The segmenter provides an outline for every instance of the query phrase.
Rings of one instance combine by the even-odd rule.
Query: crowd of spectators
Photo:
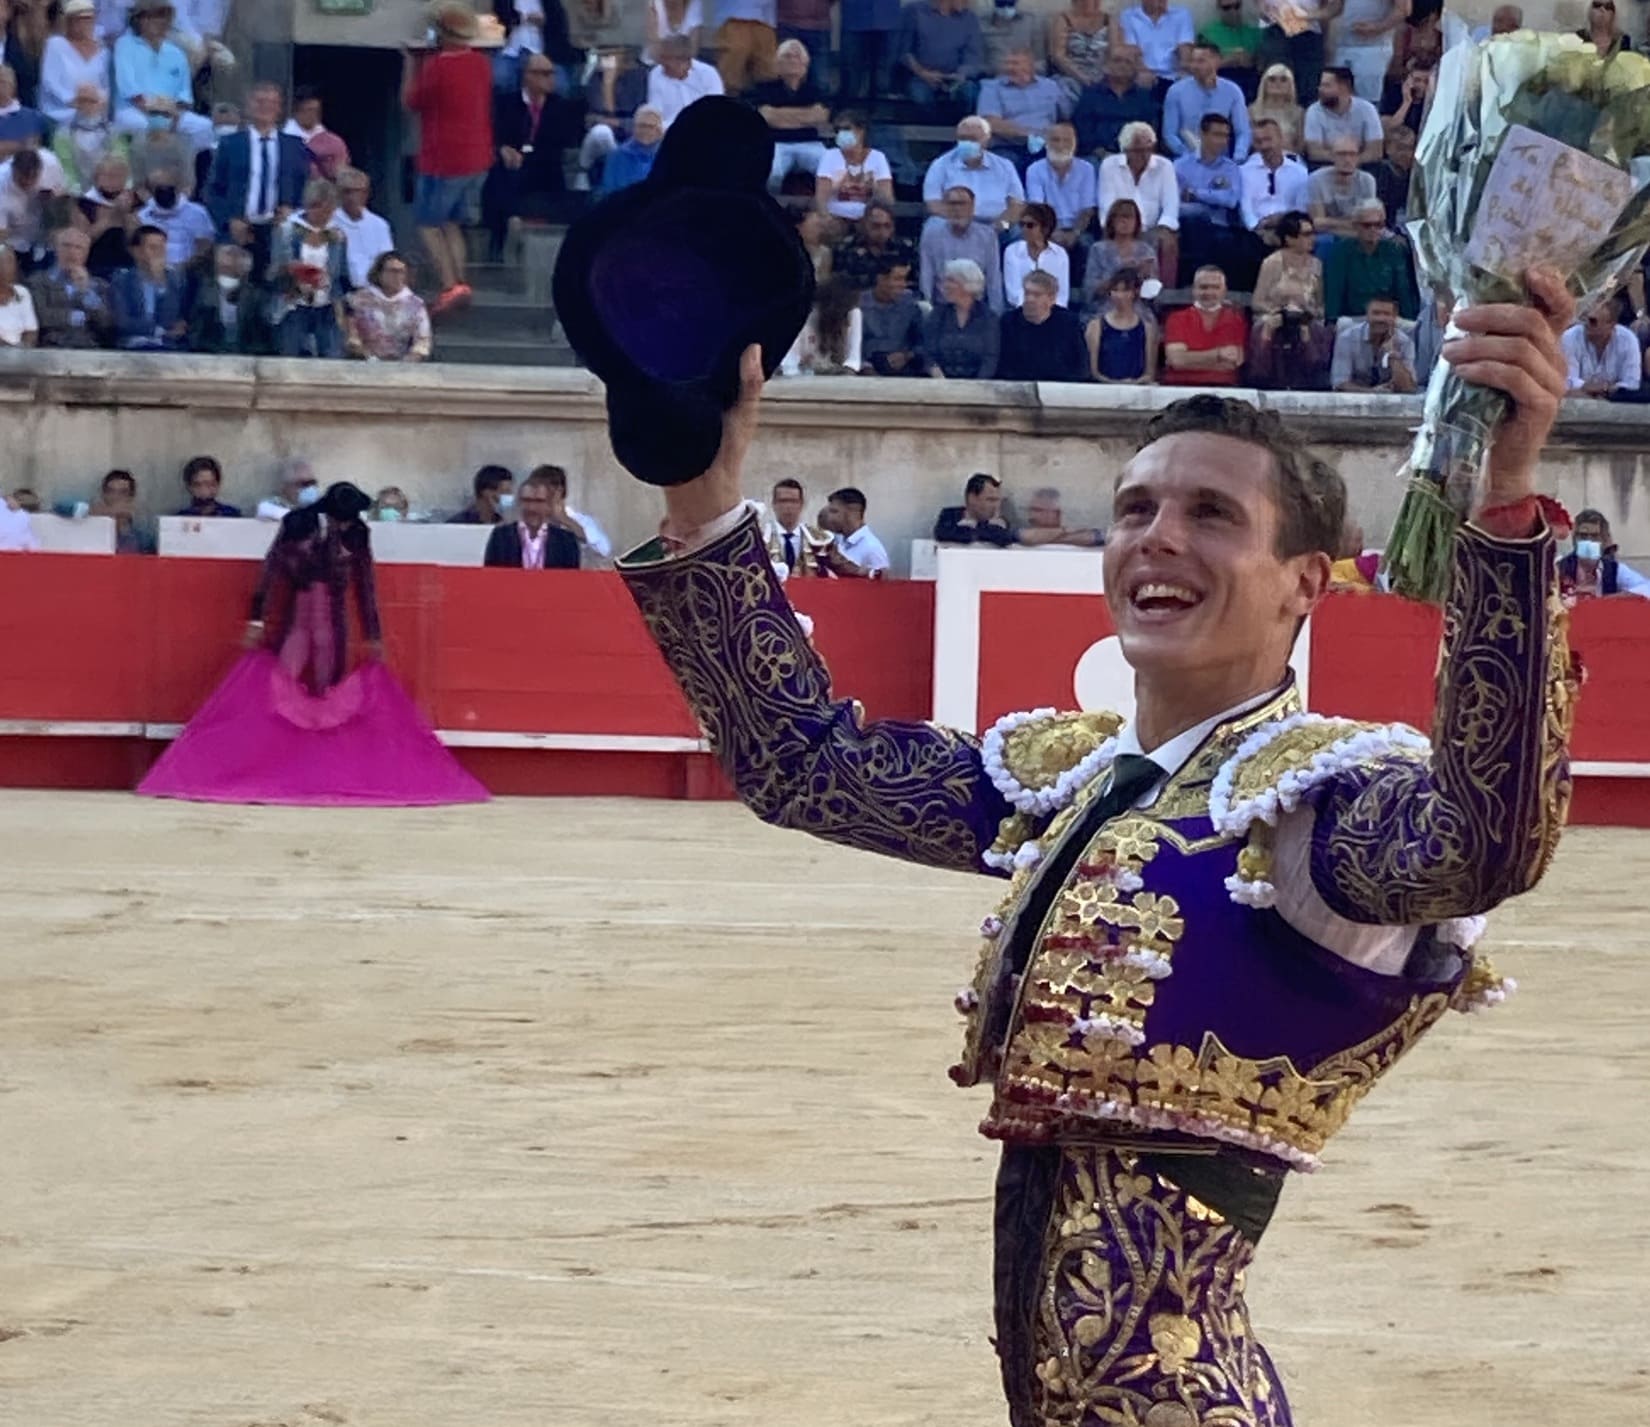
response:
[[[240,109],[207,101],[232,59],[221,43],[227,0],[0,0],[0,344],[420,362],[434,353],[433,321],[471,301],[465,228],[480,219],[497,259],[523,224],[560,221],[596,194],[641,181],[674,117],[703,93],[737,94],[764,116],[776,141],[770,187],[792,205],[820,280],[816,310],[781,369],[787,374],[1221,385],[1372,392],[1420,390],[1436,362],[1452,294],[1420,291],[1404,225],[1416,141],[1443,49],[1470,36],[1447,11],[1398,0],[1221,0],[1205,25],[1172,0],[1077,0],[1047,16],[994,0],[822,0],[645,0],[643,44],[628,44],[613,0],[500,0],[483,16],[464,0],[435,0],[427,45],[407,51],[401,100],[418,121],[417,264],[406,255],[315,92],[255,83]],[[1650,400],[1641,278],[1565,337],[1577,396]],[[907,135],[949,125],[955,139],[923,169],[911,164]],[[1590,7],[1587,35],[1604,45],[1628,45],[1611,7]],[[1517,29],[1522,13],[1503,5],[1484,34]]]

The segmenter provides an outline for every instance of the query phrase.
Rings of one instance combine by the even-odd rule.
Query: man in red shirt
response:
[[[481,194],[493,158],[491,65],[472,45],[478,30],[476,14],[465,0],[445,0],[432,15],[437,38],[436,50],[424,56],[406,52],[401,101],[420,121],[419,177],[416,211],[420,231],[442,288],[430,307],[437,315],[471,298],[471,289],[465,282],[465,243],[461,225],[478,218]]]
[[[1227,304],[1227,282],[1224,273],[1215,266],[1199,267],[1193,281],[1194,306],[1171,313],[1164,325],[1164,369],[1161,379],[1164,384],[1200,386],[1236,386],[1246,350],[1247,326],[1243,313]]]

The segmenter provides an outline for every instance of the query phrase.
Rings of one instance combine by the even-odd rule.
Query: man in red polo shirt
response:
[[[472,289],[465,283],[465,243],[461,225],[478,218],[481,194],[493,157],[491,110],[492,76],[488,59],[471,46],[479,28],[474,10],[463,0],[443,0],[431,11],[438,44],[431,54],[405,56],[402,103],[420,119],[419,181],[415,216],[442,289],[430,308],[437,315],[470,298]]]
[[[1222,270],[1211,265],[1198,268],[1193,281],[1194,306],[1171,313],[1164,325],[1164,369],[1161,379],[1164,384],[1199,386],[1236,386],[1246,350],[1247,326],[1243,313],[1227,304],[1227,280]]]

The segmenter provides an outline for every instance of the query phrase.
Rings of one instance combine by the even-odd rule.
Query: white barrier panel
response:
[[[30,514],[30,525],[42,552],[59,553],[112,555],[115,551],[115,523],[112,517],[87,517],[75,520],[48,513]]]
[[[247,519],[225,519],[184,516],[162,516],[158,523],[158,551],[161,556],[220,559],[263,560],[277,528],[276,523]]]
[[[469,567],[481,567],[491,527],[478,525],[412,524],[374,522],[370,525],[374,558],[379,564],[408,563]]]
[[[491,527],[470,525],[429,525],[373,522],[369,524],[375,561],[385,564],[421,564],[480,567]],[[263,560],[279,523],[250,519],[216,519],[170,516],[159,521],[159,553],[163,556],[227,559]]]

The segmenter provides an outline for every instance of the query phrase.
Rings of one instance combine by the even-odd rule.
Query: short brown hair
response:
[[[553,464],[541,464],[533,469],[527,479],[527,483],[544,485],[556,490],[565,496],[567,492],[567,476],[564,468]]]
[[[1277,414],[1242,401],[1210,395],[1198,395],[1171,403],[1148,422],[1136,451],[1174,434],[1198,432],[1227,436],[1265,449],[1273,458],[1275,498],[1280,515],[1275,550],[1280,560],[1318,551],[1336,558],[1346,518],[1346,487],[1338,472],[1286,427]]]

